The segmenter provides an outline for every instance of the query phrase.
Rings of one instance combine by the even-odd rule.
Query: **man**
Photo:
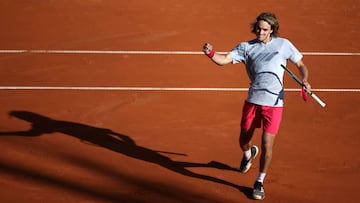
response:
[[[306,87],[310,89],[311,87],[308,81],[308,70],[302,59],[302,54],[295,48],[291,42],[286,39],[278,37],[279,24],[275,15],[271,13],[261,13],[252,25],[252,32],[256,35],[255,39],[245,42],[239,44],[227,54],[220,54],[215,52],[211,44],[207,43],[203,46],[203,51],[212,61],[221,66],[230,63],[235,64],[241,62],[245,64],[248,76],[251,82],[246,101],[244,103],[241,124],[241,131],[239,139],[240,146],[243,152],[243,157],[240,166],[240,171],[245,174],[250,168],[259,151],[258,147],[251,143],[252,137],[256,128],[263,127],[259,174],[254,184],[253,195],[253,199],[264,199],[265,195],[263,183],[272,158],[273,144],[280,125],[282,116],[284,92],[283,89],[283,79],[284,71],[280,64],[286,65],[287,59],[295,64]]]

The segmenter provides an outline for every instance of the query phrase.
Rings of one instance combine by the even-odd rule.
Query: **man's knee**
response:
[[[275,134],[267,133],[269,132],[265,132],[263,133],[262,142],[262,146],[263,150],[271,152],[273,147],[275,136]]]

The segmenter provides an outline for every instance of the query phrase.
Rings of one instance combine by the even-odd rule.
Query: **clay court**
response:
[[[276,139],[273,160],[265,182],[266,197],[264,202],[275,203],[285,202],[300,203],[358,202],[360,171],[360,133],[359,118],[360,89],[358,64],[360,64],[360,4],[358,0],[312,1],[308,0],[250,1],[227,0],[219,1],[160,0],[156,1],[83,0],[4,0],[0,2],[0,19],[2,27],[0,34],[0,188],[0,202],[172,202],[230,202],[251,202],[252,185],[258,173],[259,159],[255,160],[253,167],[246,175],[237,171],[242,155],[238,143],[241,113],[249,82],[243,64],[218,67],[200,52],[204,42],[212,43],[216,51],[227,52],[240,42],[254,38],[249,25],[260,12],[269,11],[276,13],[280,23],[280,35],[291,40],[304,55],[304,60],[310,71],[310,82],[314,91],[327,105],[324,109],[312,99],[305,103],[299,95],[299,86],[285,74],[285,106],[282,125]],[[254,143],[260,144],[260,130],[254,136]],[[295,71],[295,66],[288,62],[288,67]]]

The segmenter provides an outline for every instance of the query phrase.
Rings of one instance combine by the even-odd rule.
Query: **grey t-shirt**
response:
[[[282,38],[272,38],[272,40],[266,44],[261,43],[257,39],[246,42],[243,42],[236,46],[230,53],[233,59],[232,64],[243,62],[246,66],[247,73],[251,81],[247,99],[248,102],[260,105],[269,106],[283,106],[284,93],[283,86],[283,79],[284,71],[280,64],[286,65],[287,60],[289,60],[293,63],[295,63],[302,59],[302,55],[289,40]]]

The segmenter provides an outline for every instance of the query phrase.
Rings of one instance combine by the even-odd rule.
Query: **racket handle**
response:
[[[309,94],[311,95],[313,99],[317,102],[323,107],[327,106],[326,105],[322,100],[313,93]]]

